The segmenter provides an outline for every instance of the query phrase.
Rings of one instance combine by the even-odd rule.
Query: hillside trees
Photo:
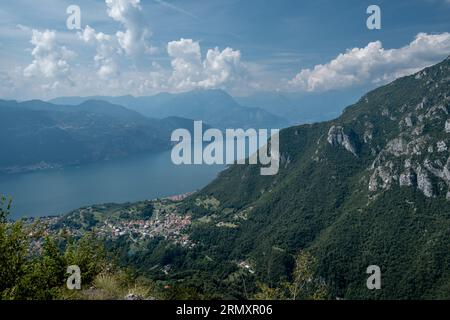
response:
[[[89,234],[77,241],[72,240],[68,245],[64,245],[60,240],[48,236],[43,239],[38,234],[35,240],[26,229],[21,221],[9,222],[7,219],[12,202],[2,195],[0,199],[0,299],[24,300],[29,299],[57,299],[61,297],[68,276],[66,270],[68,265],[78,265],[81,270],[82,283],[88,285],[93,281],[96,275],[106,270],[106,255],[102,244],[97,241]]]

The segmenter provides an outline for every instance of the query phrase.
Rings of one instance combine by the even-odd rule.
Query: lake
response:
[[[113,202],[117,203],[128,202],[164,197],[198,190],[205,186],[215,178],[226,166],[222,165],[183,165],[177,166],[172,163],[170,155],[171,151],[161,153],[141,155],[123,159],[90,164],[77,167],[71,167],[20,174],[0,176],[0,194],[13,196],[13,202],[11,218],[15,219],[27,216],[41,216],[62,214],[78,208],[89,205]]]

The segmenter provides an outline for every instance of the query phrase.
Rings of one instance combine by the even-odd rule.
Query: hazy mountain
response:
[[[289,121],[281,117],[274,115],[267,111],[257,107],[244,107],[239,104],[228,94],[221,90],[196,90],[185,93],[177,94],[162,93],[153,96],[135,97],[131,96],[109,97],[64,97],[53,99],[52,102],[58,104],[78,104],[84,101],[93,99],[106,101],[112,103],[118,104],[152,118],[162,118],[174,116],[197,120],[202,120],[212,126],[223,129],[226,128],[278,128],[285,127]]]
[[[294,125],[324,121],[333,119],[339,116],[345,107],[357,101],[358,99],[366,90],[362,89],[348,91],[337,91],[297,93],[261,92],[244,97],[235,97],[236,101],[244,106],[261,108],[273,114],[289,120],[290,125]]]
[[[163,151],[171,146],[170,135],[173,130],[179,128],[185,128],[192,130],[193,124],[192,120],[174,117],[163,119],[153,119],[145,117],[134,111],[102,101],[87,101],[75,106],[61,106],[37,100],[22,102],[0,100],[0,142],[3,148],[0,164],[0,171],[18,171],[68,165],[128,156],[134,153]]]
[[[83,101],[75,105],[60,105],[46,102],[39,100],[33,100],[21,102],[22,103],[12,102],[17,106],[28,109],[38,111],[54,111],[75,113],[80,112],[93,113],[110,117],[118,121],[126,122],[141,123],[139,124],[148,123],[149,119],[136,112],[123,107],[119,105],[100,100],[92,100]]]

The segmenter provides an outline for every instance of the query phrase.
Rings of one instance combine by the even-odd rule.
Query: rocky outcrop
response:
[[[432,197],[434,196],[433,187],[429,178],[428,173],[423,167],[419,165],[416,169],[417,179],[417,188],[427,197]]]
[[[427,159],[424,163],[425,168],[431,173],[435,176],[443,180],[449,187],[450,185],[450,157],[449,157],[445,165],[441,165],[443,164],[438,160],[437,160],[433,163],[429,160]]]
[[[401,137],[395,138],[387,143],[386,147],[380,153],[379,158],[386,158],[386,156],[391,155],[396,157],[405,156],[420,155],[427,149],[427,145],[428,137],[426,136],[421,136],[412,140],[408,142],[402,135]]]
[[[429,109],[424,115],[425,118],[428,119],[432,120],[437,119],[443,119],[441,118],[445,115],[448,115],[448,112],[446,108],[442,105],[437,105],[430,108]]]
[[[127,294],[124,299],[130,301],[134,301],[143,300],[145,299],[137,295],[130,293],[131,294]]]
[[[410,187],[415,185],[417,180],[416,180],[417,178],[414,171],[409,168],[408,167],[405,172],[401,174],[399,178],[399,182],[400,186],[406,186]]]
[[[407,116],[409,117],[404,118],[406,119],[404,120],[407,127],[412,127],[413,125],[413,123],[411,117]]]
[[[433,160],[427,159],[421,164],[414,160],[409,158],[404,161],[403,170],[400,174],[396,173],[401,170],[391,161],[382,157],[383,163],[378,162],[374,168],[369,180],[369,191],[373,192],[389,190],[395,181],[398,181],[400,187],[413,187],[422,192],[425,196],[430,198],[436,196],[436,192],[434,189],[431,179],[433,177],[443,181],[448,188],[450,188],[450,155],[444,164],[440,159]],[[450,190],[446,197],[450,201]],[[440,189],[442,192],[442,185]]]
[[[444,152],[448,150],[446,143],[443,141],[438,141],[436,145],[438,153],[439,152]]]
[[[392,140],[387,144],[386,149],[387,152],[397,157],[408,153],[408,144],[405,139],[400,137],[401,138],[396,138]]]
[[[357,156],[355,147],[353,145],[348,135],[344,133],[344,127],[340,126],[333,125],[329,130],[327,138],[328,143],[333,146],[340,146],[344,147],[347,151],[351,152],[353,155]]]
[[[365,143],[369,143],[373,138],[373,129],[374,127],[372,123],[368,122],[366,122],[365,125],[366,129],[363,136],[363,139]]]
[[[284,168],[287,168],[291,162],[291,158],[289,154],[283,154],[282,152],[280,159],[280,165],[284,166]]]
[[[346,121],[330,127],[328,133],[328,143],[334,146],[341,146],[362,160],[368,154],[371,165],[367,169],[368,174],[361,180],[369,190],[368,198],[372,199],[377,197],[379,193],[392,189],[396,186],[413,188],[429,198],[436,197],[443,197],[450,200],[450,195],[446,195],[447,190],[450,194],[450,165],[448,161],[450,149],[450,139],[446,133],[450,133],[450,103],[449,78],[450,66],[446,65],[439,68],[438,75],[424,70],[416,74],[416,79],[429,89],[426,93],[411,99],[402,96],[395,99],[380,100],[372,107],[364,110],[367,114],[359,115],[352,109],[351,116],[346,117]],[[364,96],[362,103],[368,103],[368,96]],[[393,119],[399,119],[392,124]],[[318,160],[319,154],[314,155]]]
[[[392,182],[398,179],[398,176],[394,173],[393,168],[393,162],[387,162],[386,165],[377,167],[374,171],[369,180],[369,191],[376,192],[374,191],[386,190],[391,188]]]

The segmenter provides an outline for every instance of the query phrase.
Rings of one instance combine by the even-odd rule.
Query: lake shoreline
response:
[[[192,165],[178,166],[173,164],[170,157],[170,150],[155,154],[143,154],[123,159],[117,159],[75,166],[35,171],[34,172],[0,175],[0,194],[12,197],[11,218],[15,220],[25,217],[60,216],[82,207],[103,203],[123,203],[177,196],[200,189],[215,179],[220,172],[226,169],[226,165]]]

